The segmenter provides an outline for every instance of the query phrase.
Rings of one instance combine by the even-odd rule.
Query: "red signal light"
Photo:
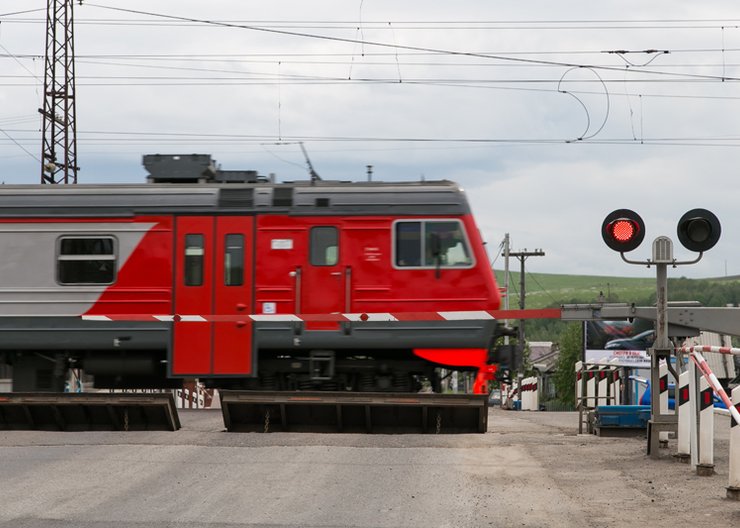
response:
[[[602,237],[607,246],[614,250],[622,253],[631,251],[637,248],[643,240],[645,235],[644,223],[639,215],[633,211],[625,209],[621,209],[613,212],[606,217],[602,225]]]
[[[634,222],[626,219],[620,219],[610,224],[609,229],[614,239],[619,242],[624,243],[629,242],[635,235],[637,231],[637,227]]]

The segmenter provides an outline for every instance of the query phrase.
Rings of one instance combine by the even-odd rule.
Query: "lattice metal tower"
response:
[[[47,24],[44,90],[44,108],[39,110],[43,117],[43,137],[41,167],[41,183],[56,184],[77,183],[76,131],[73,26],[73,0],[47,0]]]

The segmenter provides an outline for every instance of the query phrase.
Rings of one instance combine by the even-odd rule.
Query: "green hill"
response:
[[[601,298],[608,302],[634,302],[640,304],[654,304],[656,282],[655,278],[637,278],[597,276],[532,273],[526,273],[525,278],[526,294],[525,299],[527,308],[554,307],[564,303],[585,302],[593,302]],[[740,303],[740,276],[702,279],[669,278],[669,300],[697,300],[708,306],[721,306]],[[512,309],[519,307],[519,272],[510,272],[509,291],[510,291],[509,304]],[[496,278],[500,287],[504,287],[504,271],[495,270]]]

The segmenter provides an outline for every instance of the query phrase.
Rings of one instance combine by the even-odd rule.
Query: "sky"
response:
[[[654,269],[625,263],[601,241],[601,223],[609,212],[623,207],[637,211],[646,223],[645,243],[627,256],[640,262],[651,257],[651,242],[660,235],[672,237],[679,262],[696,257],[677,242],[676,223],[686,211],[699,207],[713,211],[722,223],[722,239],[699,263],[669,270],[669,277],[716,277],[740,274],[737,168],[740,156],[740,3],[729,1],[559,1],[494,2],[479,0],[448,2],[372,0],[248,1],[87,0],[74,4],[79,183],[139,183],[147,177],[140,160],[144,154],[210,153],[226,170],[254,169],[286,181],[308,178],[300,141],[323,179],[364,180],[370,164],[376,181],[453,179],[465,189],[497,270],[504,267],[497,249],[508,232],[512,251],[541,249],[546,255],[526,261],[529,272],[644,277],[654,276]],[[46,1],[4,0],[0,8],[0,180],[8,185],[40,181],[41,125],[38,110],[43,104]]]

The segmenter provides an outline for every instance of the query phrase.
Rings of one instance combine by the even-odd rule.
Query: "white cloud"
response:
[[[516,247],[543,248],[548,256],[531,261],[534,269],[542,272],[647,275],[653,271],[626,265],[600,241],[599,229],[603,217],[614,208],[632,207],[645,217],[649,236],[635,256],[648,257],[650,241],[660,233],[675,237],[675,223],[684,211],[697,206],[714,209],[723,223],[724,237],[700,264],[671,272],[695,277],[740,273],[733,248],[740,224],[734,195],[738,146],[696,146],[701,143],[738,145],[740,102],[735,83],[631,73],[619,56],[598,51],[668,49],[642,69],[707,75],[740,76],[740,31],[723,21],[740,18],[740,5],[727,1],[705,3],[647,2],[495,2],[472,0],[451,3],[343,0],[203,3],[131,0],[114,6],[201,19],[232,21],[299,32],[467,52],[507,54],[513,58],[611,66],[619,71],[569,69],[565,66],[531,65],[473,57],[410,54],[411,51],[247,30],[194,25],[174,26],[166,20],[76,4],[76,33],[80,181],[142,181],[141,155],[153,152],[209,152],[228,169],[253,168],[292,179],[305,176],[303,157],[296,145],[265,145],[249,140],[218,140],[205,134],[242,134],[275,139],[284,136],[533,140],[529,143],[305,142],[314,165],[326,178],[363,179],[366,165],[375,165],[375,179],[440,178],[456,180],[468,190],[480,227],[493,247],[509,231]],[[40,148],[37,115],[42,89],[33,78],[6,77],[0,81],[0,126],[35,154]],[[0,44],[12,54],[44,54],[44,12],[0,19]],[[0,143],[6,182],[36,182],[39,163],[5,138]],[[0,58],[4,75],[42,77],[43,65],[40,60]],[[546,144],[539,140],[565,140],[595,133],[604,120],[608,103],[608,120],[593,141],[632,140],[632,144]],[[135,136],[120,136],[104,141],[90,131],[153,132],[164,134],[158,142]],[[40,0],[5,0],[2,12],[46,7]],[[183,59],[113,58],[111,54],[183,55]],[[214,86],[207,82],[221,77],[240,78],[238,85]],[[654,56],[635,52],[624,57],[639,66]],[[294,84],[295,76],[313,76],[326,84]],[[202,134],[197,141],[186,142],[167,133]],[[639,144],[641,139],[678,143],[683,137],[689,145]],[[348,80],[361,78],[402,82],[360,84]],[[8,125],[10,116],[28,116],[28,123]],[[146,26],[120,22],[133,20],[157,22]],[[419,79],[436,80],[436,85],[413,83]],[[19,23],[14,19],[35,19],[37,23]],[[100,19],[120,21],[102,26]],[[686,254],[677,243],[676,256]],[[598,78],[606,80],[607,96]]]

